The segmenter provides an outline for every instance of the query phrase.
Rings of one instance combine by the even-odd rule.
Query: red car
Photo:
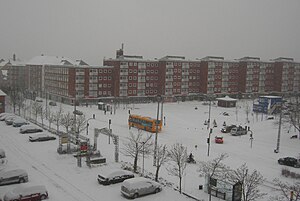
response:
[[[219,136],[216,136],[215,139],[215,143],[222,144],[224,142],[223,137]]]

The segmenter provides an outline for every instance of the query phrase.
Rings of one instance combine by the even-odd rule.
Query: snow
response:
[[[0,92],[0,96],[6,96],[6,95],[1,89]]]
[[[274,153],[277,144],[278,128],[278,116],[273,120],[267,120],[265,114],[249,114],[248,121],[244,107],[248,105],[245,100],[238,100],[236,108],[225,108],[219,107],[213,103],[211,107],[211,121],[216,120],[218,126],[213,129],[208,157],[208,150],[207,141],[209,130],[204,121],[208,119],[209,106],[197,101],[191,102],[163,103],[163,113],[166,120],[162,130],[158,135],[158,144],[167,144],[169,147],[175,143],[181,143],[187,147],[188,154],[192,152],[197,163],[187,165],[186,174],[183,179],[182,188],[184,192],[199,199],[207,200],[208,195],[203,190],[199,190],[199,185],[204,185],[204,178],[199,177],[198,167],[199,161],[210,161],[222,153],[226,153],[230,156],[223,162],[232,168],[236,168],[246,163],[250,170],[258,170],[267,180],[260,189],[268,194],[265,200],[274,193],[272,189],[272,180],[276,178],[293,183],[295,180],[281,176],[281,171],[283,167],[299,174],[300,169],[282,166],[277,163],[278,158],[289,156],[298,157],[300,152],[300,139],[289,139],[293,135],[298,135],[295,130],[288,125],[282,126],[279,153]],[[118,163],[114,162],[114,152],[115,148],[111,140],[106,135],[99,135],[97,143],[98,148],[108,163],[95,166],[88,168],[85,163],[85,158],[82,159],[82,167],[77,167],[77,160],[71,155],[61,155],[57,154],[58,139],[51,141],[32,143],[28,141],[28,135],[19,134],[19,128],[8,126],[4,122],[0,122],[1,133],[0,148],[5,150],[7,161],[0,169],[24,169],[28,172],[30,185],[45,185],[49,193],[49,201],[80,201],[85,200],[89,201],[102,200],[128,200],[120,194],[121,183],[105,186],[97,184],[97,175],[105,169],[119,169],[125,162],[133,163],[133,159],[127,157],[122,154],[123,143],[130,132],[137,133],[135,128],[128,129],[128,110],[133,114],[156,117],[157,103],[141,104],[119,105],[115,114],[98,110],[96,105],[90,106],[77,106],[76,108],[84,113],[87,119],[95,114],[96,118],[89,120],[89,132],[83,131],[82,134],[94,142],[94,129],[108,127],[109,118],[111,121],[110,127],[115,135],[120,136],[120,154]],[[180,194],[169,186],[163,186],[163,190],[159,193],[138,198],[145,201],[155,200],[162,201],[193,200],[188,197]],[[227,125],[233,124],[244,126],[250,126],[254,139],[251,148],[249,134],[241,136],[234,136],[220,131],[224,120]],[[170,167],[171,162],[167,162],[160,170],[159,176],[171,183],[174,187],[178,186],[178,178],[170,175],[165,167]],[[145,160],[145,172],[155,174],[155,169],[152,156],[147,156]],[[0,198],[7,192],[17,186],[22,186],[27,184],[15,184],[11,185],[0,186]],[[223,136],[224,144],[217,144],[213,141],[215,136]],[[74,111],[74,106],[62,105],[65,113]],[[143,167],[143,159],[139,157],[138,166]],[[51,107],[51,111],[59,110],[59,106]],[[224,116],[222,112],[227,112],[230,116]],[[221,199],[213,197],[212,201],[216,201]],[[153,141],[155,136],[153,133]]]
[[[68,58],[55,56],[47,56],[41,55],[43,56],[38,56],[34,57],[25,64],[28,65],[42,65],[40,66],[47,65],[63,65],[64,61],[68,61],[69,63],[73,64],[74,62]]]

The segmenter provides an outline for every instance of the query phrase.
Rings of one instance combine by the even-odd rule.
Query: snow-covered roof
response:
[[[237,99],[231,98],[228,96],[224,96],[226,97],[218,98],[216,99],[218,100],[231,101],[237,101]]]
[[[6,96],[6,95],[0,88],[0,96]]]
[[[258,98],[270,98],[268,99],[277,98],[283,98],[280,96],[261,96]]]
[[[28,65],[74,65],[75,61],[74,63],[71,59],[65,57],[51,56],[47,56],[41,55],[43,56],[37,56],[33,58],[26,63]]]
[[[164,60],[179,61],[184,61],[185,59],[185,57],[183,56],[172,56],[168,55],[166,56],[161,58],[160,60]]]

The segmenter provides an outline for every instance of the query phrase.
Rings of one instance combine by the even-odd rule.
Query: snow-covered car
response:
[[[136,198],[140,196],[149,194],[153,193],[157,193],[161,191],[162,189],[161,185],[153,180],[142,177],[136,177],[138,178],[134,178],[128,179],[122,182],[121,191],[121,192],[125,197],[132,198]]]
[[[38,135],[30,136],[29,137],[29,141],[32,142],[47,141],[51,140],[55,140],[57,138],[51,135],[45,134],[36,134]]]
[[[44,130],[36,126],[32,125],[24,125],[20,127],[20,132],[21,134],[30,133],[34,133],[41,132]]]
[[[278,159],[278,163],[281,165],[292,166],[290,167],[300,168],[300,161],[297,159],[293,157],[286,157]]]
[[[3,201],[18,201],[25,197],[29,197],[33,195],[39,195],[39,200],[47,199],[48,197],[48,192],[45,186],[41,185],[36,185],[38,186],[21,186],[17,187],[12,190],[8,192],[4,195]],[[30,200],[32,200],[31,198]]]
[[[0,117],[0,121],[5,121],[6,118],[12,116],[16,116],[14,114],[10,113],[2,113],[2,115]]]
[[[3,185],[17,183],[23,183],[28,182],[28,175],[26,171],[22,169],[15,169],[14,170],[10,170],[4,171],[3,169],[0,173],[0,185]]]
[[[12,125],[14,120],[18,118],[18,116],[12,115],[7,117],[6,116],[5,121],[6,125]]]
[[[15,127],[20,127],[24,125],[28,125],[30,123],[28,121],[22,118],[17,118],[15,119],[14,119],[12,124],[14,128]]]
[[[222,136],[215,136],[215,143],[219,144],[223,144],[224,141]]]
[[[0,148],[0,158],[5,158],[6,157],[4,149]]]
[[[132,172],[120,169],[115,169],[106,174],[104,173],[98,174],[98,178],[97,179],[99,183],[100,184],[107,185],[111,184],[118,183],[122,182],[127,179],[134,178],[134,174]]]

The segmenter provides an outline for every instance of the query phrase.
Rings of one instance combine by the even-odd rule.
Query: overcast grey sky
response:
[[[160,58],[167,55],[177,55],[184,56],[188,59],[202,58],[209,55],[223,56],[227,59],[234,59],[246,56],[257,56],[263,60],[267,60],[282,56],[291,57],[300,62],[300,0],[294,0],[0,0],[0,58],[6,59],[11,58],[14,52],[19,58],[25,61],[37,55],[64,56],[73,59],[82,59],[92,65],[102,65],[103,58],[114,58],[116,49],[120,48],[123,42],[125,47],[125,54],[134,55],[141,55],[147,59]]]

